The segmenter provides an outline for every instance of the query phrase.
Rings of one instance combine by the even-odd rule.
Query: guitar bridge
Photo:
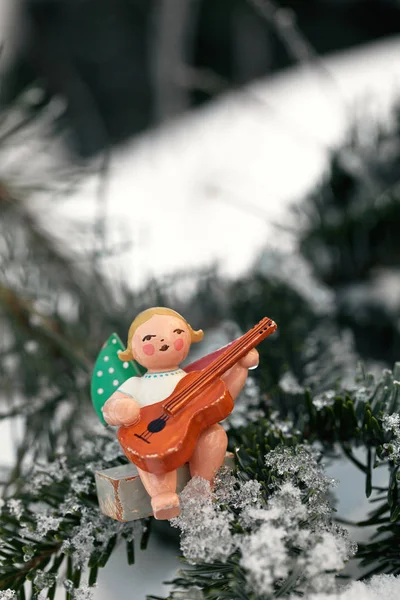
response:
[[[150,441],[143,437],[142,435],[138,434],[135,433],[134,435],[140,439],[148,444],[150,444]]]

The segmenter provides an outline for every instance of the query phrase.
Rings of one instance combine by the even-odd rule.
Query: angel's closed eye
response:
[[[149,335],[145,335],[142,340],[143,342],[146,341],[150,341],[152,337],[156,337],[156,335],[154,334],[147,334]]]

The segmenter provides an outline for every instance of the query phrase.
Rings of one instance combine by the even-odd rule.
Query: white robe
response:
[[[177,384],[187,374],[181,368],[175,370],[155,373],[147,373],[140,377],[135,376],[130,378],[119,387],[117,391],[125,394],[131,397],[139,403],[140,407],[148,406],[161,401],[168,397],[174,390]]]

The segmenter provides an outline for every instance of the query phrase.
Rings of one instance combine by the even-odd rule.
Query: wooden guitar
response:
[[[234,342],[219,356],[203,370],[190,372],[179,381],[173,393],[165,399],[157,403],[141,408],[139,419],[133,424],[127,427],[120,427],[118,434],[119,441],[128,459],[141,469],[156,474],[160,474],[177,469],[190,459],[200,433],[208,427],[226,418],[233,409],[234,403],[225,383],[219,378],[253,348],[276,330],[277,326],[270,318],[264,318],[254,327]]]

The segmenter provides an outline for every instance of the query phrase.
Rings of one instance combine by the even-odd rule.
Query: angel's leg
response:
[[[207,480],[212,484],[216,473],[223,464],[227,447],[227,436],[225,431],[220,424],[215,424],[203,431],[199,437],[194,451],[190,460],[190,470],[192,477],[197,475]]]
[[[154,517],[159,520],[168,520],[180,514],[180,505],[178,495],[176,494],[177,474],[176,470],[159,475],[157,475],[138,469],[139,475],[144,486],[151,498],[151,503],[153,511]]]

